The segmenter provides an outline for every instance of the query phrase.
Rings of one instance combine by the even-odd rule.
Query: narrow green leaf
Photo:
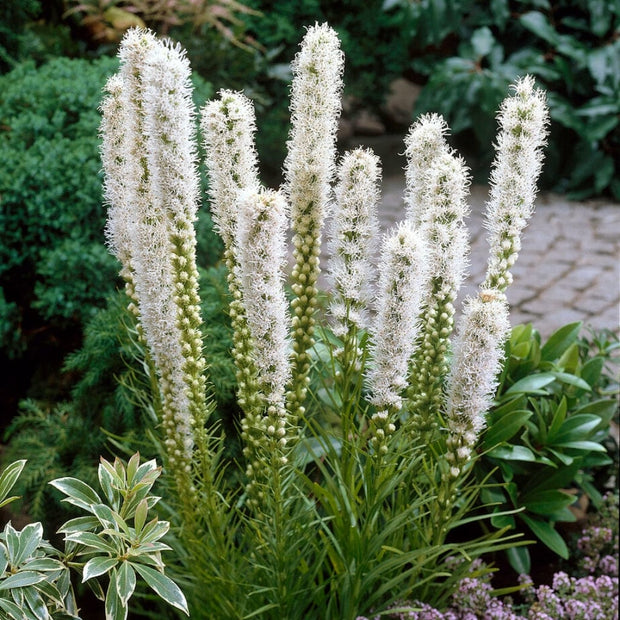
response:
[[[163,599],[171,605],[189,615],[186,599],[179,587],[169,578],[160,572],[144,565],[132,562],[131,565],[153,590]]]
[[[136,533],[139,536],[145,524],[148,513],[148,502],[145,497],[138,505],[135,512],[134,519],[134,525]]]
[[[531,559],[529,551],[527,548],[522,546],[518,547],[510,547],[505,551],[511,566],[518,574],[530,574],[531,570]]]
[[[567,410],[567,402],[564,396],[558,405],[555,410],[551,424],[548,431],[548,441],[552,441],[555,436],[559,431],[566,418]]]
[[[558,555],[564,559],[568,559],[568,549],[565,542],[560,535],[554,528],[552,523],[543,520],[537,517],[532,517],[520,512],[519,516],[527,525],[539,540]]]

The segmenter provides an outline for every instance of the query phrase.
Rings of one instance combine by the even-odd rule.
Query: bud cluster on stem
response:
[[[291,276],[294,298],[292,303],[293,317],[293,360],[291,386],[288,395],[288,407],[293,416],[303,415],[310,367],[309,349],[314,343],[315,317],[318,290],[316,285],[320,271],[319,261],[322,228],[331,191],[330,184],[335,168],[336,134],[341,107],[342,76],[344,60],[337,35],[328,25],[324,24],[310,27],[292,64],[293,80],[291,91],[291,129],[286,160],[284,164],[285,190],[290,204],[294,247],[293,254],[295,262]]]

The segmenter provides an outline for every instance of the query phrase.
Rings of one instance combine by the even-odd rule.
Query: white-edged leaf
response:
[[[22,460],[14,461],[8,465],[0,475],[0,507],[5,505],[18,498],[16,496],[6,499],[9,493],[19,477],[27,461],[24,459]]]
[[[115,558],[103,557],[99,556],[90,559],[85,565],[83,569],[82,583],[83,583],[92,578],[105,574],[111,569],[119,563],[119,560]]]
[[[64,477],[51,481],[49,484],[63,493],[68,496],[63,500],[86,510],[91,511],[92,504],[101,504],[102,502],[99,496],[90,486],[78,479],[70,477]]]
[[[40,582],[46,579],[46,575],[35,571],[20,571],[8,577],[0,583],[0,591],[8,590],[18,588],[23,588]]]
[[[95,534],[90,532],[78,532],[67,535],[64,539],[74,542],[114,555],[116,555],[118,551],[115,547]]]
[[[39,522],[26,525],[19,534],[19,546],[18,551],[12,562],[15,565],[20,565],[32,555],[42,541],[43,533],[43,525]]]
[[[128,561],[123,561],[117,571],[116,585],[119,598],[124,606],[128,606],[128,601],[131,597],[135,589],[136,583],[136,575],[134,570]]]
[[[132,566],[151,588],[163,599],[175,608],[179,609],[189,616],[189,612],[186,600],[184,595],[178,586],[169,578],[160,572],[142,564],[135,563],[131,563]]]

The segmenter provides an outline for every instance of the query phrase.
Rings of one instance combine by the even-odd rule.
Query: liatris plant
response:
[[[336,34],[327,24],[309,28],[293,65],[292,124],[282,192],[261,186],[253,137],[255,125],[252,103],[240,93],[225,90],[203,107],[201,119],[213,219],[224,244],[229,277],[230,309],[244,450],[240,471],[227,477],[222,456],[227,446],[214,417],[207,363],[201,354],[193,223],[197,207],[194,114],[189,102],[189,68],[181,50],[144,31],[131,30],[121,44],[121,72],[110,79],[103,108],[102,136],[110,248],[120,260],[131,304],[150,355],[165,467],[176,491],[181,558],[197,585],[187,593],[196,616],[207,618],[354,618],[361,613],[385,611],[396,600],[419,600],[435,606],[446,602],[473,560],[485,552],[520,544],[502,530],[468,542],[451,543],[450,532],[464,522],[487,518],[473,510],[482,485],[470,477],[476,442],[492,399],[509,324],[505,292],[523,228],[531,212],[548,119],[544,98],[529,76],[518,81],[499,113],[500,130],[488,214],[491,247],[488,274],[476,297],[468,300],[453,344],[454,305],[467,265],[466,200],[469,180],[465,164],[447,144],[445,121],[431,114],[416,121],[406,139],[407,169],[404,220],[382,240],[375,273],[380,164],[373,152],[357,148],[336,162],[336,128],[339,114],[343,57]],[[326,315],[320,309],[318,288],[323,225],[328,214],[333,292]],[[286,228],[289,216],[293,246],[289,293],[286,287]],[[457,554],[464,560],[456,565],[449,558]]]

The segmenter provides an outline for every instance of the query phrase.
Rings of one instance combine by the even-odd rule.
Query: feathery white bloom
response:
[[[334,170],[336,131],[341,109],[342,76],[344,61],[337,34],[326,23],[308,28],[299,52],[292,63],[293,79],[291,93],[291,132],[288,144],[288,153],[284,164],[285,184],[292,210],[293,229],[298,235],[319,234],[329,196],[329,186]]]
[[[491,404],[497,384],[497,377],[501,369],[504,351],[504,344],[510,329],[507,304],[504,294],[498,291],[487,290],[466,301],[454,345],[454,353],[447,385],[447,402],[446,409],[447,423],[452,434],[461,436],[466,440],[459,443],[471,446],[485,423],[485,415]]]
[[[290,320],[283,282],[286,259],[286,202],[280,193],[267,190],[259,192],[248,190],[239,197],[239,208],[237,238],[237,253],[239,261],[239,277],[245,304],[248,325],[254,346],[253,354],[258,373],[259,383],[264,387],[267,402],[271,404],[283,404],[285,389],[290,373],[288,332],[290,327]]]
[[[293,78],[291,97],[291,130],[287,156],[284,164],[285,182],[284,187],[290,202],[294,249],[293,254],[295,263],[291,275],[291,287],[295,296],[292,302],[294,313],[292,325],[293,341],[292,379],[288,397],[288,409],[295,417],[301,414],[307,390],[307,377],[310,367],[308,349],[312,347],[315,321],[314,314],[317,303],[316,283],[320,272],[320,259],[321,231],[330,194],[330,183],[334,168],[337,123],[341,107],[340,96],[342,89],[343,56],[337,35],[327,24],[310,27],[292,64]]]
[[[469,208],[466,201],[469,184],[467,169],[463,160],[448,150],[441,149],[432,162],[426,174],[426,184],[423,201],[427,206],[419,221],[420,229],[428,247],[429,271],[435,281],[441,281],[442,295],[454,299],[464,279],[469,251],[468,242],[468,233],[463,220],[469,215]]]
[[[101,104],[102,119],[100,127],[101,143],[101,157],[106,174],[104,181],[104,197],[108,207],[108,216],[105,233],[110,250],[122,264],[127,276],[131,275],[131,240],[132,212],[130,208],[131,192],[125,172],[127,152],[125,143],[126,137],[126,112],[123,103],[123,78],[116,73],[108,79],[105,88],[107,94]]]
[[[422,222],[429,207],[426,201],[427,187],[427,176],[438,157],[449,150],[444,136],[448,131],[448,127],[445,121],[439,114],[427,114],[420,117],[411,127],[405,139],[405,153],[407,160],[407,165],[405,170],[406,188],[404,197],[407,211],[407,216],[417,227]]]
[[[241,93],[228,90],[220,90],[218,99],[206,103],[202,110],[201,125],[206,153],[206,162],[209,179],[209,191],[214,227],[224,241],[226,248],[231,246],[234,238],[236,222],[236,200],[238,191],[246,188],[258,190],[259,185],[257,156],[253,136],[256,130],[254,109],[250,100]]]
[[[491,187],[485,223],[489,233],[490,254],[484,288],[496,288],[504,292],[513,279],[510,270],[516,259],[521,247],[520,236],[534,210],[537,180],[541,170],[543,157],[542,147],[546,144],[546,127],[548,123],[548,112],[543,91],[534,88],[534,79],[527,75],[513,86],[515,94],[503,101],[498,117],[500,130],[497,140],[496,153],[491,174]]]
[[[406,221],[400,224],[394,232],[385,239],[379,270],[379,292],[378,307],[373,335],[373,366],[368,374],[368,383],[372,393],[371,402],[380,407],[388,407],[398,411],[402,405],[401,393],[407,384],[408,363],[413,351],[418,324],[417,319],[423,294],[423,284],[426,278],[426,268],[423,243],[418,232],[414,230],[410,222]]]
[[[376,215],[376,208],[379,197],[380,167],[380,159],[369,150],[359,148],[344,155],[338,171],[338,183],[336,187],[336,206],[330,232],[331,257],[330,262],[330,273],[334,287],[338,294],[337,300],[331,305],[330,310],[336,321],[334,332],[340,336],[344,336],[348,327],[347,321],[361,329],[367,327],[366,310],[369,299],[369,287],[372,280],[372,269],[371,260],[374,248],[374,241],[378,233],[378,225]]]
[[[131,257],[134,291],[138,304],[141,327],[159,373],[163,404],[169,433],[178,438],[187,455],[193,444],[192,424],[204,404],[204,379],[201,374],[204,364],[200,348],[197,278],[194,260],[195,238],[192,225],[197,209],[198,180],[195,162],[193,115],[188,64],[181,51],[159,41],[149,31],[131,30],[124,37],[119,54],[121,60],[120,77],[110,83],[110,98],[103,110],[102,130],[106,134],[102,151],[110,211],[108,234],[114,253]],[[189,329],[179,328],[185,318]],[[113,145],[119,149],[115,157],[111,149]]]

